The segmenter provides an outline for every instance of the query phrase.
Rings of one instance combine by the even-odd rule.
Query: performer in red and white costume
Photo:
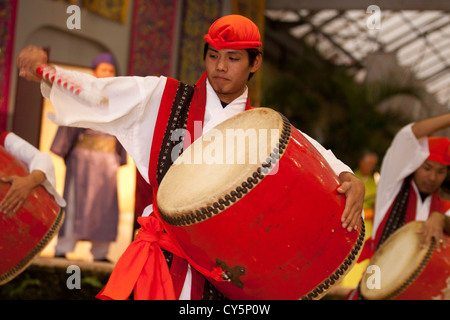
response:
[[[438,190],[446,178],[450,161],[450,140],[445,137],[428,137],[437,131],[450,126],[450,113],[413,123],[404,127],[397,133],[383,159],[377,191],[372,238],[366,241],[360,260],[367,258],[371,258],[376,250],[393,232],[406,223],[414,220],[425,221],[422,232],[421,246],[425,247],[433,237],[437,241],[438,249],[442,241],[444,232],[449,232],[450,210],[450,202],[443,199],[438,195]],[[356,289],[348,295],[348,299],[355,299],[359,296]]]
[[[87,127],[115,135],[133,159],[140,173],[152,187],[155,195],[162,178],[174,160],[171,156],[174,144],[171,138],[172,131],[181,128],[191,135],[184,140],[185,148],[197,137],[232,116],[251,108],[248,94],[247,81],[261,66],[262,56],[258,50],[261,46],[259,29],[248,19],[238,15],[230,15],[219,19],[211,26],[206,37],[205,60],[206,72],[195,86],[189,86],[167,77],[124,77],[105,79],[97,79],[83,74],[57,69],[56,73],[83,85],[83,89],[102,93],[107,97],[108,107],[88,104],[78,97],[55,85],[51,89],[43,82],[42,93],[51,99],[56,111],[50,118],[60,125]],[[204,292],[204,276],[219,279],[214,270],[204,270],[183,253],[176,241],[163,232],[164,226],[154,201],[153,206],[146,207],[139,221],[141,228],[135,240],[129,247],[118,262],[108,284],[100,294],[100,298],[127,299],[133,289],[135,299],[201,299]],[[350,168],[337,159],[332,152],[322,147],[319,143],[308,137],[315,147],[320,151],[339,177],[342,183],[338,191],[346,195],[346,204],[342,217],[342,226],[350,230],[356,227],[360,220],[365,187],[353,174]],[[17,61],[22,76],[31,80],[36,80],[30,72],[34,65],[48,62],[39,49],[31,47],[23,50]],[[169,271],[160,248],[172,253]],[[202,124],[203,130],[198,130],[198,123]]]
[[[34,188],[41,184],[55,199],[58,204],[63,208],[66,204],[65,200],[58,194],[55,188],[55,172],[53,163],[49,154],[41,152],[32,145],[12,132],[5,131],[0,133],[0,145],[24,164],[29,170],[30,174],[24,177],[12,176],[5,176],[0,172],[0,177],[2,182],[11,183],[11,187],[0,203],[0,212],[15,213],[26,201],[28,196]]]

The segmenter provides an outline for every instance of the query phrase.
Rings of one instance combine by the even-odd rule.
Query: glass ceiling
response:
[[[316,47],[325,58],[331,59],[336,63],[350,66],[364,72],[365,60],[370,53],[381,51],[395,54],[399,64],[412,70],[416,77],[424,83],[428,91],[434,95],[440,104],[450,109],[450,12],[440,10],[380,10],[379,20],[381,24],[379,28],[368,28],[368,19],[375,19],[374,11],[360,10],[341,10],[329,9],[313,10],[271,9],[267,8],[266,13],[266,18],[270,26],[276,26],[276,30],[283,30],[295,39],[303,39]]]

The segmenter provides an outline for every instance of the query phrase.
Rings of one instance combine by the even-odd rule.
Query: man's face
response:
[[[378,161],[378,159],[376,155],[374,154],[367,154],[364,158],[359,161],[359,169],[362,175],[367,176],[371,175]]]
[[[218,50],[209,45],[205,60],[206,69],[209,81],[221,101],[229,103],[238,97],[244,92],[248,79],[250,73],[257,71],[261,64],[262,60],[261,56],[257,57],[253,66],[250,66],[248,54],[246,50],[222,49]]]
[[[95,77],[99,78],[110,77],[114,77],[115,75],[115,66],[109,63],[100,63],[96,68],[93,73]]]
[[[427,194],[431,194],[439,188],[445,179],[447,174],[447,166],[443,165],[438,162],[427,160],[414,172],[414,180],[420,192]]]

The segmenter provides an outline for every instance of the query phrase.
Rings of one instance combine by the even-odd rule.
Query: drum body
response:
[[[368,266],[376,266],[379,275],[372,272],[364,274],[361,281],[361,295],[364,299],[375,300],[435,300],[439,299],[450,300],[450,237],[444,234],[444,243],[446,247],[441,246],[441,251],[436,251],[434,243],[425,248],[419,248],[421,235],[416,233],[424,223],[420,221],[413,221],[401,227],[388,238],[378,249],[371,260]],[[375,275],[379,277],[379,287],[374,286]]]
[[[63,221],[63,212],[52,196],[42,186],[38,186],[32,192],[24,205],[14,214],[0,213],[0,285],[6,283],[11,280],[24,270],[47,244],[57,232]],[[28,171],[24,165],[12,155],[2,147],[0,147],[0,172],[1,176],[10,175],[24,176],[28,174]],[[10,187],[10,184],[0,182],[0,199],[3,199]]]
[[[364,238],[364,231],[359,228],[348,233],[341,225],[341,217],[345,203],[345,197],[337,193],[339,180],[322,156],[299,131],[292,127],[286,119],[272,109],[258,108],[237,115],[220,124],[216,129],[223,132],[229,129],[264,127],[266,118],[276,119],[266,127],[278,129],[280,133],[275,142],[267,143],[271,146],[267,159],[251,168],[233,169],[228,173],[226,166],[206,164],[196,165],[178,162],[185,154],[181,155],[168,171],[159,188],[157,198],[160,214],[168,224],[168,232],[173,233],[187,254],[198,264],[211,270],[219,265],[225,272],[227,281],[209,281],[229,299],[317,299],[325,295],[332,286],[339,282],[357,260]],[[196,144],[203,143],[203,150],[208,149],[208,131],[203,142],[196,141],[188,148],[197,148]],[[183,188],[189,194],[181,196]]]

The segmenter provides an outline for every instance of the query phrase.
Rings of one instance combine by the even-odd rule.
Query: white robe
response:
[[[148,168],[153,136],[160,104],[167,78],[163,77],[132,77],[98,78],[85,74],[64,70],[57,68],[57,72],[63,76],[79,83],[87,90],[93,89],[104,93],[109,100],[108,106],[100,106],[90,105],[60,87],[55,85],[51,88],[43,82],[41,87],[43,95],[52,101],[56,113],[49,115],[50,120],[60,125],[86,127],[108,133],[117,137],[120,142],[133,159],[138,170],[148,183]],[[242,95],[223,108],[217,95],[207,81],[207,95],[205,111],[203,133],[229,118],[245,110],[248,93],[247,87]],[[350,168],[335,157],[331,151],[327,150],[316,141],[303,133],[306,138],[313,144],[324,157],[338,176],[343,171],[352,172]],[[190,299],[190,268],[187,275],[180,299]],[[144,209],[143,216],[148,216],[152,211],[152,206]]]

